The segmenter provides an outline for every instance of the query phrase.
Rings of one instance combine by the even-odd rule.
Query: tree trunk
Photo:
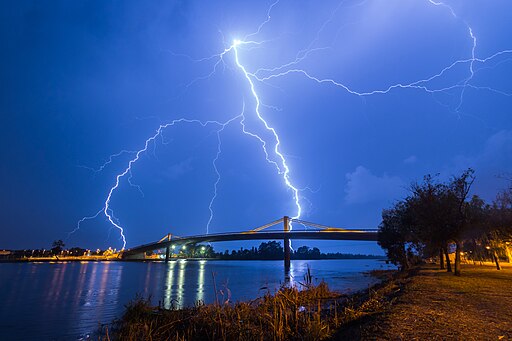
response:
[[[459,241],[456,242],[455,261],[455,268],[454,275],[456,276],[460,276],[460,265],[461,259],[460,255],[461,251],[461,245]]]
[[[444,249],[446,261],[447,272],[452,272],[451,262],[450,261],[449,256],[448,249],[446,246]]]
[[[512,261],[512,252],[510,251],[510,247],[507,245],[505,245],[507,255],[508,263],[511,263]]]
[[[440,269],[440,270],[444,270],[445,269],[444,258],[443,249],[441,248],[440,247],[439,252]]]
[[[402,269],[400,270],[405,271],[406,271],[410,268],[406,251],[405,250],[405,246],[402,250]]]
[[[500,264],[499,263],[499,259],[497,254],[495,250],[493,250],[493,256],[496,266],[497,270],[501,270]]]

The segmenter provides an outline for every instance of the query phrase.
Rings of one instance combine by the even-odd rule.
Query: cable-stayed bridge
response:
[[[166,261],[169,261],[171,250],[178,245],[183,246],[200,243],[213,242],[256,240],[284,240],[284,256],[285,268],[289,268],[290,264],[290,240],[296,239],[307,240],[341,240],[364,241],[377,241],[377,229],[348,229],[328,226],[305,221],[297,219],[291,219],[285,215],[285,217],[247,231],[233,232],[188,236],[177,236],[170,233],[158,241],[142,245],[125,250],[122,255],[122,259],[139,259],[143,258],[146,252],[162,249],[166,249]],[[282,230],[270,230],[269,228],[276,226],[282,224]]]

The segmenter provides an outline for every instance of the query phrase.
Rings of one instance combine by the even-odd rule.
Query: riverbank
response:
[[[365,340],[426,339],[465,340],[512,339],[512,266],[506,263],[501,271],[497,271],[491,264],[477,265],[463,264],[461,277],[438,270],[433,266],[424,266],[405,274],[388,271],[374,271],[373,275],[381,277],[382,282],[371,288],[352,295],[341,295],[331,291],[324,284],[301,291],[294,288],[287,288],[253,301],[230,304],[199,305],[181,310],[168,310],[151,306],[148,301],[138,300],[128,306],[123,318],[102,329],[103,340],[136,340],[140,339],[165,340],[235,339],[240,340],[260,339],[287,340]]]
[[[248,302],[269,292],[274,293],[286,279],[282,260],[276,261],[182,261],[164,262],[127,262],[121,261],[101,262],[60,262],[48,263],[42,262],[6,263],[0,264],[0,280],[2,308],[0,312],[0,340],[78,340],[97,340],[98,325],[109,323],[124,314],[126,305],[138,295],[147,298],[152,296],[151,305],[168,308],[177,307],[193,307],[196,302],[215,303],[215,294],[222,290],[224,297],[218,296],[220,302],[229,298],[230,302],[241,301]],[[377,279],[360,273],[376,269],[383,270],[394,268],[382,262],[373,260],[293,261],[291,263],[291,280],[303,282],[309,266],[312,277],[311,281],[317,285],[323,278],[332,289],[347,293],[367,288],[375,283]],[[29,329],[26,321],[30,321]]]
[[[150,301],[140,298],[133,301],[127,306],[122,318],[102,328],[101,333],[103,340],[203,340],[207,339],[232,340],[315,340],[328,339],[341,327],[355,323],[366,316],[384,309],[408,279],[409,275],[390,271],[375,270],[370,272],[383,281],[368,289],[350,295],[338,293],[330,290],[324,282],[316,286],[311,285],[311,276],[305,276],[304,283],[298,284],[301,290],[297,287],[283,287],[274,294],[268,294],[252,301],[233,303],[224,300],[226,293],[216,299],[216,303],[207,305],[197,304],[193,307],[178,309],[167,309],[151,306]]]
[[[498,272],[492,263],[481,265],[462,264],[462,276],[457,277],[431,266],[424,266],[406,282],[398,296],[381,312],[369,315],[356,324],[340,329],[331,340],[373,340],[377,339],[388,340],[500,340],[512,339],[512,267],[509,263],[502,264],[504,268]]]

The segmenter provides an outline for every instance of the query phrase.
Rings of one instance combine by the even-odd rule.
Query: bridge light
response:
[[[206,249],[205,245],[204,247],[203,245],[201,248],[202,251],[205,251]]]
[[[183,245],[182,248],[184,251],[186,249],[186,245]]]

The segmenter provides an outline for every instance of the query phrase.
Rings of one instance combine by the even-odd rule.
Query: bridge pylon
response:
[[[290,269],[290,252],[291,254],[290,245],[290,240],[286,233],[290,231],[290,219],[288,216],[284,216],[283,219],[283,229],[285,233],[284,242],[284,265],[285,271],[289,271]]]
[[[168,263],[170,259],[170,256],[171,248],[170,244],[166,246],[166,253],[165,262]],[[169,242],[172,238],[172,235],[170,233],[163,239],[167,239]]]

